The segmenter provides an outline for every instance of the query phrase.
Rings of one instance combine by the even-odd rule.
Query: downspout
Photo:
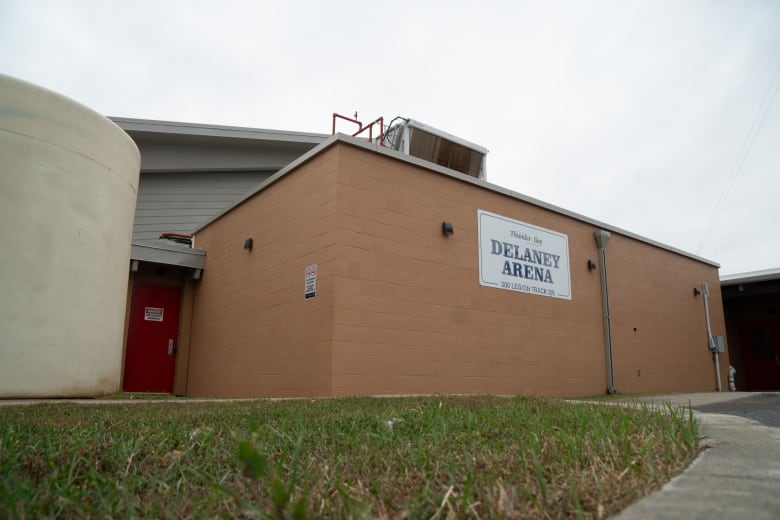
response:
[[[709,349],[712,351],[714,361],[716,380],[716,389],[719,393],[722,391],[718,352],[711,331],[711,325],[708,301],[709,293],[708,285],[706,282],[702,284],[702,292],[704,301],[706,322]]]
[[[729,390],[732,392],[736,391],[735,380],[736,369],[733,366],[729,365],[728,372],[728,376]]]
[[[602,298],[602,307],[604,330],[605,351],[606,363],[607,389],[607,394],[613,394],[617,393],[614,382],[613,356],[612,349],[611,324],[611,319],[608,288],[606,257],[606,247],[611,235],[608,231],[603,230],[599,230],[594,233],[596,242],[599,248],[600,262],[600,274]]]

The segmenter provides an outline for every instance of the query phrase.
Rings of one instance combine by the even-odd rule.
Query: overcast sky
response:
[[[0,0],[0,71],[60,92],[106,115],[328,133],[333,112],[358,113],[361,119],[411,117],[488,148],[487,181],[719,262],[722,275],[780,267],[780,95],[780,2],[776,1],[453,1],[218,1]],[[723,194],[715,225],[709,226]]]

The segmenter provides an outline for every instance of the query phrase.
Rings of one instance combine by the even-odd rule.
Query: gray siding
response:
[[[157,239],[162,232],[188,233],[234,203],[246,193],[272,175],[274,171],[250,171],[248,172],[188,172],[166,173],[141,173],[138,192],[133,233],[133,240],[142,240]]]

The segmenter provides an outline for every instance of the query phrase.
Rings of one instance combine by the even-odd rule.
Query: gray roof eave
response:
[[[721,276],[720,281],[721,286],[728,286],[777,280],[780,280],[780,268],[736,274]]]
[[[330,136],[323,134],[240,127],[176,122],[115,117],[108,117],[126,132],[160,134],[169,134],[181,136],[195,136],[244,139],[268,141],[319,144]]]

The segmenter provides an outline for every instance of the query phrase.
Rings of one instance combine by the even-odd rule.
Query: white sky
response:
[[[780,98],[780,1],[490,1],[232,1],[0,0],[0,71],[60,92],[106,115],[329,133],[332,113],[359,114],[361,119],[411,117],[489,148],[487,171],[491,182],[721,263],[721,275],[780,267]],[[699,247],[725,185],[731,186],[708,240]]]

